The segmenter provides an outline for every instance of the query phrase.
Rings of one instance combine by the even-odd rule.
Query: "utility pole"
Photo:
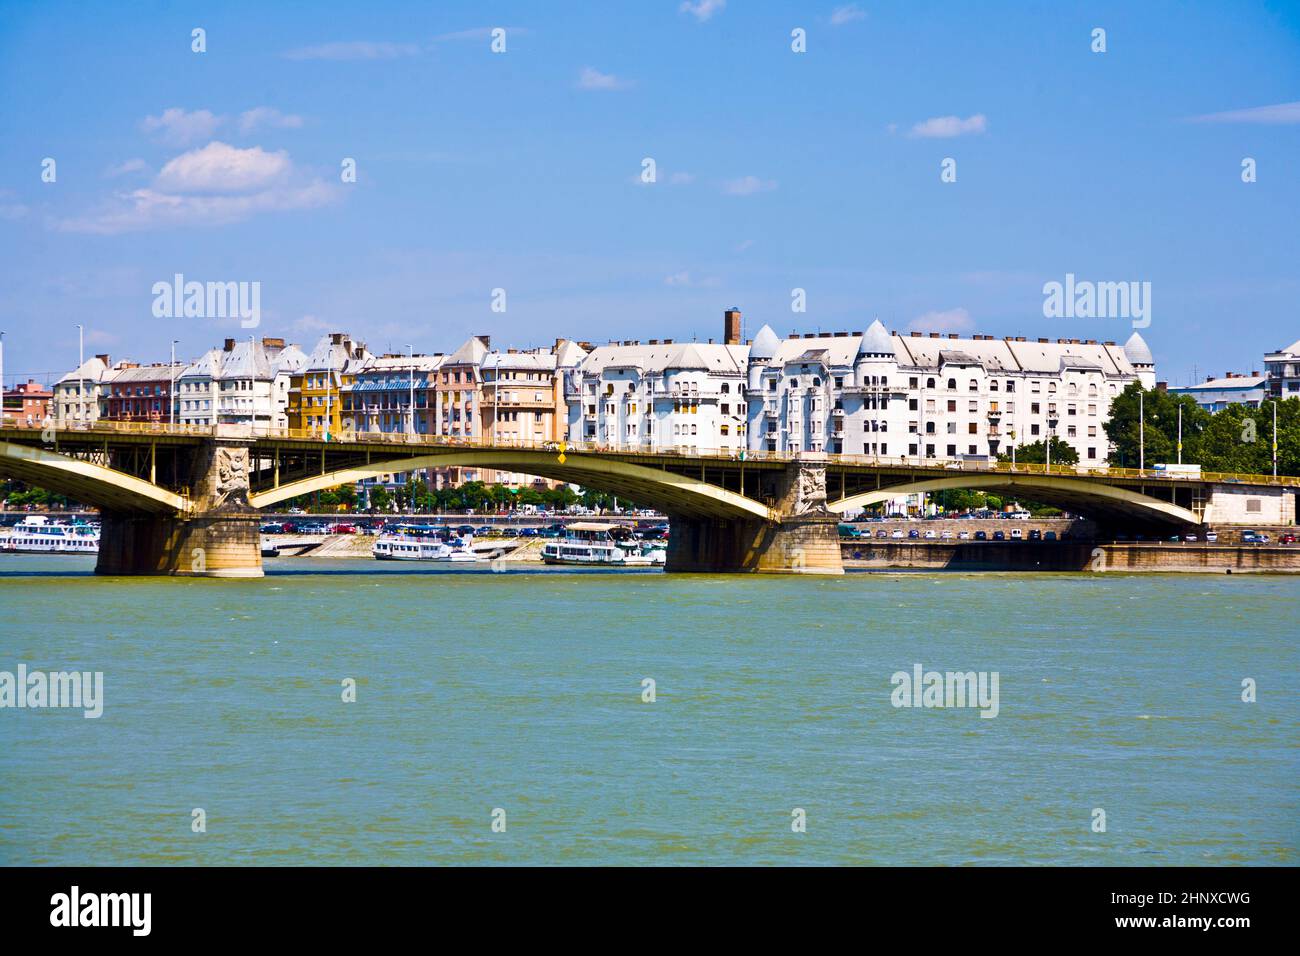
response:
[[[328,346],[327,355],[326,379],[325,412],[323,430],[323,435],[324,441],[328,442],[329,438],[329,430],[331,423],[331,413],[330,392],[333,371],[332,360],[333,349],[332,343]]]
[[[4,410],[4,387],[3,364],[3,339],[5,332],[0,329],[0,420],[3,420]]]

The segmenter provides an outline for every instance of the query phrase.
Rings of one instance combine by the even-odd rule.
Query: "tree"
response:
[[[1209,422],[1210,414],[1200,407],[1191,396],[1181,396],[1157,389],[1144,390],[1138,382],[1132,382],[1111,403],[1110,416],[1103,426],[1113,449],[1109,456],[1109,463],[1118,467],[1137,468],[1143,459],[1148,467],[1156,463],[1172,463],[1178,461],[1178,436],[1179,408],[1182,408],[1183,463],[1199,463],[1203,431]],[[1141,405],[1142,420],[1138,419]]]
[[[1046,464],[1047,445],[1041,439],[1039,441],[1018,447],[1016,451],[1016,462],[1022,464]],[[1056,436],[1052,436],[1050,440],[1052,464],[1073,465],[1079,462],[1078,452],[1069,444]],[[1011,462],[1011,453],[998,454],[998,461]]]

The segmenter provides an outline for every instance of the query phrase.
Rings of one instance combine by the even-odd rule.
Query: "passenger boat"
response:
[[[0,550],[17,553],[97,554],[99,548],[100,532],[98,526],[81,523],[68,524],[49,520],[45,516],[32,515],[26,517],[14,527],[8,536],[0,540]]]
[[[446,542],[438,535],[443,529],[430,526],[410,525],[398,525],[392,532],[386,531],[380,534],[372,548],[372,555],[379,560],[404,560],[427,561],[471,562],[485,560],[466,548],[454,547]]]
[[[621,526],[614,524],[584,522],[568,525],[560,539],[549,541],[542,548],[543,563],[562,565],[624,567],[633,566],[650,566],[664,563],[661,554],[653,549],[643,551],[632,544],[621,545],[613,538],[613,531]]]

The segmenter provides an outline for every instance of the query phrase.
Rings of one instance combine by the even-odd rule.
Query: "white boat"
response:
[[[379,560],[422,560],[429,561],[449,559],[452,549],[440,540],[431,537],[400,534],[381,534],[372,547],[372,556]]]
[[[100,531],[98,526],[78,523],[72,524],[51,521],[43,516],[34,515],[26,517],[12,529],[9,535],[0,540],[0,550],[16,553],[97,554],[99,548]]]
[[[654,549],[643,551],[630,542],[626,547],[616,542],[612,533],[620,525],[592,522],[570,524],[565,528],[563,537],[546,543],[542,549],[543,563],[563,565],[622,567],[635,566],[652,566],[664,563],[664,554]]]

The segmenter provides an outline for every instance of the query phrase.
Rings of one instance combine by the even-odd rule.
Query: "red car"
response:
[[[358,533],[358,529],[355,525],[339,523],[330,528],[330,533],[335,534],[354,534]]]
[[[1290,533],[1282,535],[1278,541],[1282,544],[1293,544],[1297,542],[1297,535]]]

